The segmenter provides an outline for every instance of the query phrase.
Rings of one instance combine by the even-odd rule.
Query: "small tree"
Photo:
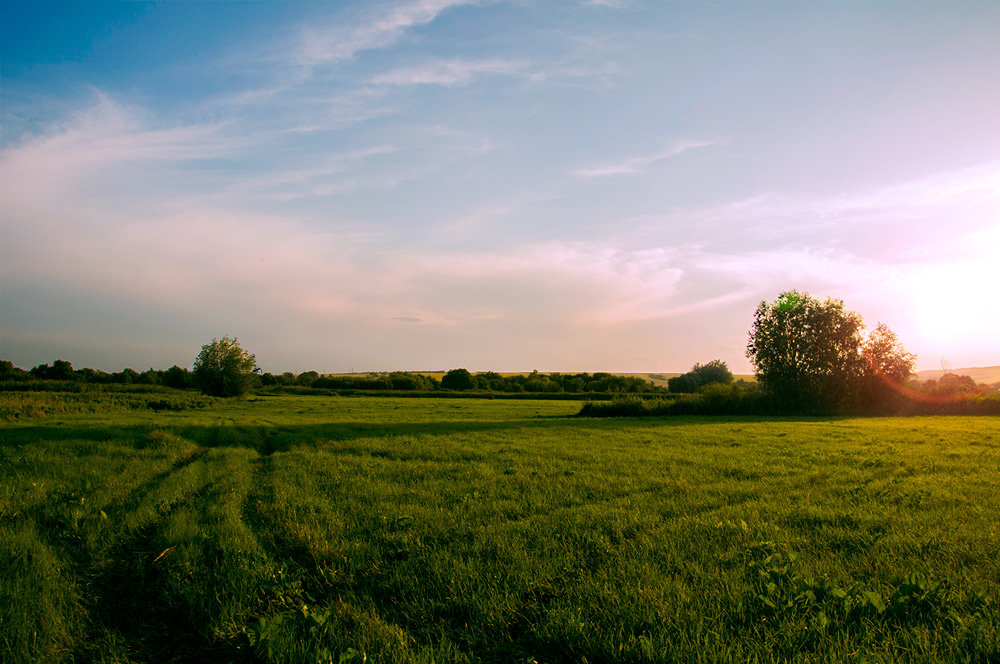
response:
[[[311,387],[316,380],[320,378],[319,373],[313,370],[304,372],[297,375],[296,380],[297,384],[307,387]]]
[[[898,402],[902,399],[901,388],[913,372],[916,356],[906,351],[894,333],[883,323],[879,323],[863,343],[861,353],[865,375],[864,398],[870,408],[887,408],[894,402]]]
[[[211,343],[204,346],[195,361],[192,373],[193,382],[203,393],[225,397],[244,395],[253,381],[255,365],[255,356],[242,349],[236,338],[224,337],[220,340],[214,339]]]
[[[733,375],[724,361],[717,359],[704,364],[695,364],[688,373],[668,379],[668,388],[670,392],[689,393],[694,392],[706,385],[721,383],[725,384],[733,382]]]
[[[472,390],[475,386],[475,382],[470,372],[466,368],[451,369],[441,378],[441,387],[445,389],[460,390]]]

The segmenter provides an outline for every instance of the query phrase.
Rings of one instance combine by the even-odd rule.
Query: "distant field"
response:
[[[982,367],[964,368],[949,370],[948,373],[953,373],[959,375],[967,375],[974,379],[977,383],[981,383],[989,385],[1000,382],[1000,366],[993,366],[989,367]],[[922,381],[930,379],[940,379],[946,372],[942,370],[926,370],[917,373],[917,378]]]
[[[574,662],[998,662],[1000,650],[1000,418],[821,419],[661,418],[595,420],[572,417],[581,404],[567,401],[461,400],[281,396],[233,402],[178,399],[159,409],[102,395],[0,394],[0,548],[0,662]]]

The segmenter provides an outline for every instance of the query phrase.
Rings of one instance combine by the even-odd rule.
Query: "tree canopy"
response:
[[[759,382],[781,408],[798,411],[823,411],[856,409],[863,404],[874,407],[894,394],[893,387],[906,379],[912,371],[915,358],[902,347],[895,335],[882,323],[865,339],[863,333],[864,327],[861,315],[845,309],[842,300],[828,299],[821,301],[805,293],[790,291],[781,294],[774,302],[761,302],[756,310],[747,348],[747,356],[753,364]]]
[[[456,368],[448,371],[441,379],[441,387],[446,389],[459,390],[472,390],[476,385],[470,372],[464,368]]]
[[[211,343],[203,346],[194,363],[192,374],[194,384],[206,394],[227,397],[244,395],[254,381],[255,357],[240,346],[236,338],[224,337],[220,340],[214,338]]]
[[[668,379],[668,388],[671,392],[686,393],[694,392],[706,385],[720,383],[729,383],[733,381],[733,375],[728,366],[724,361],[717,359],[704,364],[695,364],[689,372]]]

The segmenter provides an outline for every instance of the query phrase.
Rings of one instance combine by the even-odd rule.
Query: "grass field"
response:
[[[157,406],[96,395],[0,394],[0,657],[6,662],[748,662],[1000,662],[1000,418],[819,419],[661,418],[595,420],[572,417],[581,404],[563,401],[276,397]]]

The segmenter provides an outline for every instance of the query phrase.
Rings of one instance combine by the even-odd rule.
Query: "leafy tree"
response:
[[[220,340],[214,339],[211,343],[204,346],[195,361],[192,373],[193,383],[206,394],[226,397],[244,395],[254,380],[255,357],[240,346],[236,338],[224,337]]]
[[[73,380],[77,377],[70,362],[58,359],[53,362],[52,366],[45,364],[38,365],[30,370],[30,374],[35,378],[43,380]]]
[[[756,310],[746,354],[756,369],[758,382],[781,408],[797,410],[850,410],[887,411],[901,404],[903,390],[901,386],[913,372],[915,356],[905,350],[896,335],[882,322],[866,337],[862,334],[864,326],[860,315],[845,309],[842,301],[830,299],[820,301],[805,293],[789,290],[772,303],[762,302]]]
[[[960,396],[966,396],[987,390],[987,386],[978,386],[971,376],[946,373],[939,380],[929,379],[921,384],[917,385],[917,390],[921,393],[928,396],[949,399]]]
[[[110,379],[112,383],[131,384],[136,383],[140,375],[133,369],[127,367],[120,372],[112,373]]]
[[[884,377],[896,383],[903,383],[913,372],[916,356],[906,351],[895,334],[881,321],[864,342],[862,349],[862,356],[869,371],[875,375]]]
[[[76,378],[76,375],[71,363],[68,361],[58,359],[53,362],[49,378],[57,380],[72,380]]]
[[[883,323],[879,323],[861,346],[862,368],[865,376],[864,383],[864,399],[871,408],[885,408],[893,402],[902,400],[901,387],[913,372],[916,356],[906,351],[894,333]]]
[[[451,369],[441,378],[441,387],[445,389],[460,390],[469,390],[475,388],[475,382],[470,372],[466,368]]]
[[[670,392],[689,393],[694,392],[707,385],[719,383],[726,384],[733,382],[733,375],[724,361],[717,359],[703,365],[695,364],[690,371],[684,374],[668,379],[668,388]]]
[[[111,382],[111,375],[103,371],[93,369],[88,367],[77,370],[76,374],[78,378],[86,383],[93,384],[99,384]]]
[[[139,384],[155,385],[160,384],[161,380],[160,372],[151,367],[147,371],[141,372],[137,381]]]
[[[312,386],[315,381],[320,378],[318,372],[310,370],[301,373],[296,376],[295,382],[300,385],[307,387]]]
[[[177,365],[174,365],[163,373],[163,384],[172,388],[182,389],[190,386],[190,378],[189,371]]]
[[[859,315],[845,309],[842,301],[830,299],[821,301],[805,293],[790,291],[781,294],[775,302],[761,302],[755,313],[746,353],[756,371],[758,382],[775,400],[779,407],[797,410],[830,410],[852,405],[857,402],[858,378],[863,375],[861,353],[863,323]]]
[[[0,382],[5,381],[19,381],[29,379],[31,374],[27,371],[15,366],[11,361],[3,360],[0,363]]]
[[[389,388],[393,390],[422,391],[429,391],[435,388],[435,383],[429,377],[419,374],[415,374],[404,372],[393,372],[388,375]]]
[[[563,390],[550,377],[540,374],[537,370],[533,370],[524,383],[525,390],[529,392],[558,392]]]

